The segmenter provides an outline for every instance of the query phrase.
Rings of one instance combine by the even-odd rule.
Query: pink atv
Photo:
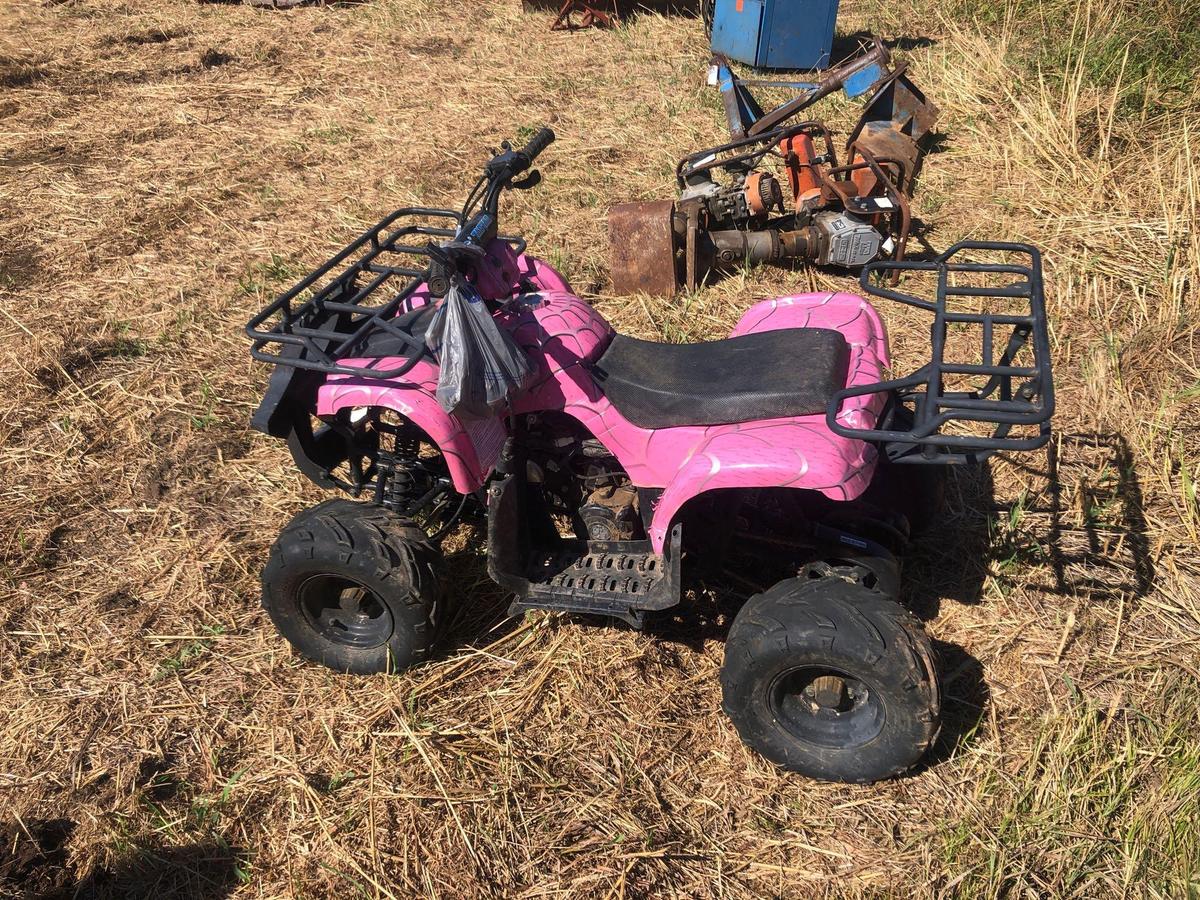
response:
[[[315,482],[362,500],[331,499],[297,515],[280,533],[263,573],[263,604],[278,629],[305,656],[346,673],[393,672],[429,659],[441,610],[439,541],[461,521],[486,519],[488,574],[515,597],[510,610],[546,609],[621,619],[635,627],[681,602],[683,562],[689,575],[737,568],[765,588],[742,605],[729,631],[722,674],[723,706],[747,744],[786,769],[825,779],[867,782],[900,773],[921,758],[939,730],[939,689],[934,653],[919,622],[899,604],[899,558],[910,532],[904,507],[933,465],[975,462],[998,450],[1031,450],[1047,443],[1053,401],[1039,256],[1031,246],[963,243],[931,262],[878,263],[862,275],[867,291],[932,313],[931,360],[910,376],[890,381],[886,331],[873,305],[853,294],[816,292],[752,305],[725,340],[683,345],[653,343],[620,335],[546,263],[524,253],[524,241],[497,234],[497,203],[502,190],[536,185],[531,163],[554,138],[545,128],[521,151],[506,148],[490,162],[461,213],[416,207],[395,212],[266,308],[247,325],[254,357],[276,366],[252,426],[287,441],[299,468]],[[436,396],[440,367],[425,342],[425,330],[455,277],[469,279],[497,323],[520,346],[535,374],[496,416],[463,420],[444,411]],[[871,272],[898,268],[936,282],[931,300],[869,285]],[[953,363],[947,341],[973,329],[976,363]],[[983,251],[1017,261],[969,263],[962,256]],[[983,383],[968,390],[946,388],[965,379]]]

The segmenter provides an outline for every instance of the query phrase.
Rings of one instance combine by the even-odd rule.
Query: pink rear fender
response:
[[[869,485],[878,459],[874,445],[838,436],[828,428],[824,414],[710,427],[690,449],[683,463],[667,484],[655,508],[650,537],[660,548],[674,518],[689,499],[718,488],[785,487],[816,490],[833,500],[855,500]],[[748,309],[730,335],[735,336],[783,328],[825,328],[839,331],[850,347],[847,387],[879,381],[889,361],[885,327],[873,307],[859,296],[842,293],[795,295],[762,302]],[[853,398],[843,404],[837,421],[857,427],[872,427],[886,399],[876,394]],[[668,436],[684,429],[667,429],[659,433]]]
[[[664,488],[653,514],[649,536],[656,550],[661,552],[674,517],[688,500],[713,489],[782,486],[815,490],[837,500],[852,500],[864,491],[873,474],[876,458],[873,446],[832,434],[822,414],[728,425],[647,429],[632,424],[609,402],[578,355],[567,351],[542,380],[518,399],[517,412],[560,409],[577,419],[614,454],[636,486]],[[864,384],[879,380],[887,358],[886,338],[882,323],[871,306],[855,295],[826,293],[792,296],[758,304],[745,313],[733,335],[783,328],[818,327],[837,329],[851,346],[847,384]],[[843,421],[871,425],[882,407],[883,397],[876,395],[847,401],[839,417]],[[601,317],[574,297],[567,305],[596,331],[607,329]],[[591,342],[588,357],[607,346],[607,340]]]

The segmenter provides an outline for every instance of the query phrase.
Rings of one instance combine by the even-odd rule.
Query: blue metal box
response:
[[[839,0],[715,0],[711,49],[742,62],[765,68],[798,69],[825,68],[829,63]]]

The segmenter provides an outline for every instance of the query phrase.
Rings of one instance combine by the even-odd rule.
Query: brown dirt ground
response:
[[[755,298],[854,282],[828,272],[760,270],[671,303],[608,294],[605,209],[617,200],[668,197],[675,157],[723,137],[720,103],[703,79],[706,51],[697,19],[641,15],[619,31],[552,35],[513,0],[395,0],[281,13],[183,0],[0,0],[0,365],[8,385],[0,400],[0,894],[4,896],[591,896],[1186,896],[1198,875],[1197,653],[1199,628],[1196,480],[1200,477],[1196,127],[1184,119],[1115,128],[1108,98],[1011,69],[1003,35],[952,23],[933,12],[883,15],[871,2],[844,2],[843,25],[881,21],[888,35],[930,38],[911,51],[916,76],[945,113],[915,208],[936,247],[966,235],[1033,240],[1046,248],[1061,413],[1052,450],[955,479],[944,526],[916,549],[905,596],[941,643],[948,724],[930,762],[912,776],[865,788],[820,784],[781,774],[745,749],[719,709],[718,675],[728,606],[703,593],[657,634],[598,628],[548,614],[506,622],[504,598],[487,586],[477,539],[460,538],[450,562],[452,589],[471,598],[440,661],[398,678],[347,678],[298,661],[257,608],[257,573],[279,526],[320,494],[294,471],[284,448],[245,426],[268,373],[249,361],[240,325],[266,298],[395,206],[457,202],[491,146],[521,128],[550,123],[560,136],[545,158],[543,187],[507,199],[506,220],[623,330],[681,340],[719,336]],[[897,343],[921,326],[889,311]]]

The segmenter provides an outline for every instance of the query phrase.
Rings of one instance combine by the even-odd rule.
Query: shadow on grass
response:
[[[446,577],[444,611],[435,650],[436,658],[443,659],[465,649],[478,649],[495,642],[521,625],[523,616],[510,617],[508,613],[511,596],[492,581],[487,572],[486,528],[473,531],[466,545],[446,555],[444,569]]]
[[[980,604],[989,575],[1000,584],[1025,582],[1037,591],[1094,602],[1114,602],[1144,596],[1154,585],[1154,569],[1147,538],[1142,495],[1129,445],[1119,433],[1062,435],[1046,449],[1046,468],[1016,466],[1043,480],[1043,486],[1009,504],[997,504],[990,464],[947,470],[943,491],[926,491],[927,507],[910,511],[910,519],[924,521],[905,558],[903,603],[924,622],[938,617],[942,603]],[[934,639],[942,684],[942,732],[922,767],[941,763],[971,740],[991,701],[981,662],[958,644]],[[759,587],[703,578],[690,584],[679,607],[647,619],[645,632],[655,639],[701,651],[709,641],[724,641],[740,606]],[[519,626],[521,618],[509,618],[507,597],[487,579],[485,555],[475,546],[450,557],[454,590],[465,599],[450,615],[445,647],[484,646]],[[577,616],[570,621],[582,625],[629,628],[612,620]]]
[[[937,618],[943,599],[973,605],[980,601],[991,558],[991,526],[996,506],[990,465],[986,463],[973,467],[947,468],[940,496],[930,494],[929,506],[909,515],[910,520],[921,520],[921,525],[905,556],[902,602],[920,619],[927,621]]]
[[[862,29],[849,33],[835,35],[831,50],[832,65],[837,65],[859,54],[863,48],[869,46],[875,35],[869,30]],[[889,50],[906,52],[929,47],[937,43],[936,39],[926,36],[901,36],[881,40]]]
[[[1147,537],[1143,495],[1128,442],[1118,433],[1063,434],[1046,447],[1044,468],[1017,465],[1025,472],[1044,479],[1045,489],[1006,505],[997,505],[989,466],[950,472],[943,512],[928,531],[915,541],[905,569],[906,605],[924,620],[936,618],[943,600],[977,605],[989,573],[1001,583],[1020,583],[1053,596],[1102,604],[1133,601],[1148,594],[1154,585],[1155,569]],[[930,766],[949,757],[974,734],[990,699],[981,663],[959,646],[934,640],[940,659],[943,700],[943,732],[925,764]]]
[[[1052,588],[1059,595],[1080,596],[1090,601],[1110,602],[1125,597],[1142,598],[1153,588],[1156,572],[1146,533],[1144,500],[1131,449],[1123,435],[1116,433],[1064,434],[1046,450],[1046,471],[1049,482],[1049,504],[1029,510],[1049,517],[1049,552],[1054,581]],[[1078,485],[1078,492],[1070,496],[1064,493],[1064,483]]]
[[[1155,568],[1147,537],[1143,495],[1128,442],[1118,433],[1061,434],[1045,449],[1045,467],[1010,461],[1043,483],[1009,504],[996,504],[989,466],[948,472],[946,501],[928,530],[914,542],[905,563],[906,603],[922,619],[936,618],[942,599],[973,605],[981,600],[983,584],[990,572],[1001,584],[1028,581],[1029,586],[1056,596],[1106,603],[1144,597],[1154,586]]]
[[[951,758],[959,748],[971,742],[990,702],[990,691],[987,685],[982,663],[959,645],[934,638],[932,642],[938,660],[941,691],[941,730],[934,745],[921,762],[917,771],[934,766]]]
[[[645,13],[681,16],[687,18],[697,18],[700,14],[701,0],[616,0],[617,12],[623,22],[628,23]],[[557,13],[562,6],[563,0],[522,0],[523,10],[528,13]],[[600,11],[607,12],[611,10],[609,0],[591,0],[591,5]],[[545,25],[548,29],[549,19]]]
[[[193,900],[218,900],[229,896],[241,881],[245,866],[245,855],[238,849],[212,841],[179,847],[147,845],[136,846],[112,867],[98,868],[80,879],[68,862],[68,844],[76,826],[70,819],[19,821],[0,825],[0,893],[6,896],[44,900],[90,900],[96,898],[189,898]]]

